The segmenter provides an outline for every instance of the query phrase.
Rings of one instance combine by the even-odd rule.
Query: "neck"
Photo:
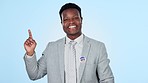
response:
[[[74,40],[79,37],[82,33],[81,34],[75,35],[68,35],[66,36],[72,40]]]

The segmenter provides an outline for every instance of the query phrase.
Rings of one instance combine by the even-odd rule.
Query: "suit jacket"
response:
[[[84,36],[83,45],[82,55],[80,55],[86,58],[86,59],[84,62],[80,63],[79,71],[79,75],[80,83],[114,83],[114,79],[109,63],[110,62],[108,58],[105,46],[103,43]],[[49,42],[46,48],[43,53],[41,58],[37,61],[36,58],[35,53],[32,58],[28,58],[24,57],[24,60],[26,65],[26,69],[29,76],[31,80],[36,80],[41,78],[47,75],[48,81],[48,83],[65,83],[64,66],[64,53],[65,37],[54,42]]]

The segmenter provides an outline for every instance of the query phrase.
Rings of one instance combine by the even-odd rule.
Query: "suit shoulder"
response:
[[[49,42],[48,45],[51,44],[49,45],[54,45],[60,43],[61,42],[66,38],[64,37],[60,39],[57,39],[59,40]]]
[[[106,47],[104,43],[100,41],[90,38],[88,38],[88,40],[89,42],[87,43],[91,44],[92,47],[98,49],[106,49]]]
[[[105,44],[103,42],[92,38],[87,37],[90,43],[93,44]]]

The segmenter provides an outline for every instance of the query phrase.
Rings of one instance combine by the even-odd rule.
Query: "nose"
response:
[[[72,17],[70,20],[69,18],[69,23],[74,23],[74,19]]]

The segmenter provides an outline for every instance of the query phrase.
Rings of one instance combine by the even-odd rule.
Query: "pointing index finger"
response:
[[[32,35],[30,28],[28,31],[29,35],[29,38],[33,38]]]

